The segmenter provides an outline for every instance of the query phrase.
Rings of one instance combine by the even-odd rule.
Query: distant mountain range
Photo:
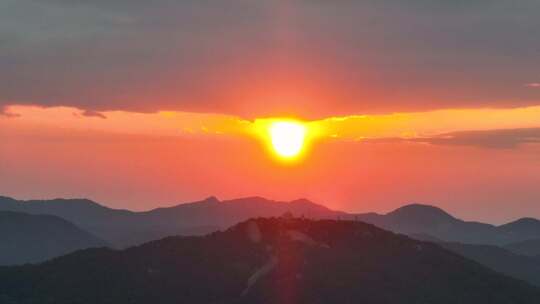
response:
[[[500,226],[460,220],[436,207],[415,204],[405,206],[386,214],[369,213],[365,214],[353,214],[332,210],[306,200],[299,200],[288,202],[277,202],[258,197],[221,201],[213,197],[201,201],[143,212],[111,209],[91,201],[82,199],[37,201],[18,201],[10,198],[0,197],[0,210],[9,210],[31,214],[47,214],[63,218],[68,228],[63,234],[74,236],[60,238],[65,241],[74,243],[80,241],[82,245],[67,247],[63,250],[52,251],[47,248],[56,248],[58,240],[52,237],[37,237],[36,242],[27,242],[28,238],[9,235],[11,231],[17,231],[17,228],[1,229],[14,242],[20,241],[19,251],[0,250],[0,259],[6,264],[19,264],[29,262],[38,262],[82,248],[103,246],[104,242],[85,242],[89,235],[94,235],[116,248],[123,248],[174,235],[202,235],[227,228],[239,222],[258,217],[277,217],[287,213],[295,216],[316,219],[337,219],[359,221],[370,223],[384,229],[407,235],[412,238],[433,242],[502,273],[521,279],[540,286],[539,254],[540,250],[540,227],[538,219],[525,218]],[[87,236],[76,236],[70,231],[74,229]],[[36,228],[44,225],[41,221],[37,221],[31,225]],[[48,235],[63,236],[60,232]],[[27,247],[29,243],[36,247]]]
[[[463,244],[459,243],[437,243],[445,248],[481,264],[498,272],[526,281],[536,286],[540,286],[540,256],[535,257],[520,255],[500,247],[492,245]]]
[[[40,262],[81,249],[106,246],[107,244],[103,241],[85,231],[80,229],[71,223],[59,217],[48,215],[32,215],[21,213],[6,211],[0,211],[0,265],[8,265]]]
[[[458,219],[436,207],[416,204],[404,206],[384,215],[375,213],[355,214],[332,210],[304,199],[287,202],[272,201],[259,197],[253,197],[224,201],[211,197],[198,202],[180,204],[174,207],[160,208],[145,212],[136,212],[108,208],[86,199],[59,199],[43,201],[20,201],[5,197],[0,197],[0,210],[4,210],[34,214],[48,214],[61,217],[96,235],[117,247],[125,247],[138,244],[172,235],[200,235],[221,229],[225,229],[239,222],[255,217],[266,217],[279,216],[286,212],[299,216],[316,219],[339,219],[360,220],[394,232],[410,235],[422,235],[443,241],[474,244],[506,245],[533,239],[540,239],[540,220],[526,218],[500,226],[476,222],[469,222]]]
[[[464,304],[491,303],[540,303],[540,290],[520,281],[507,277],[431,243],[418,241],[388,232],[371,225],[359,222],[330,220],[316,221],[304,219],[275,218],[250,220],[237,225],[224,232],[218,232],[202,237],[172,237],[119,251],[104,248],[84,250],[38,265],[0,268],[0,302],[8,304],[23,303],[30,304],[145,303],[236,303],[336,303],[460,303]]]
[[[258,197],[244,198],[221,202],[213,196],[202,201],[182,204],[172,207],[160,208],[145,212],[136,212],[108,208],[86,199],[65,199],[20,201],[5,197],[0,197],[0,210],[4,210],[34,214],[47,214],[61,217],[98,236],[116,247],[120,248],[135,245],[173,235],[201,235],[221,229],[225,229],[239,222],[255,217],[264,217],[279,216],[286,212],[299,216],[303,215],[310,218],[334,218],[347,213],[333,211],[323,206],[312,203],[306,200],[298,200],[290,202],[277,202]]]
[[[358,215],[357,218],[361,220],[395,232],[411,235],[420,235],[429,236],[443,241],[476,244],[504,245],[531,239],[540,238],[540,220],[529,218],[524,218],[504,225],[498,226],[477,222],[470,222],[461,220],[456,218],[439,208],[427,205],[411,204],[397,209],[384,215],[372,213]]]
[[[529,256],[533,256],[540,257],[540,239],[530,239],[528,240],[522,241],[514,243],[508,244],[504,247],[509,250],[515,253]]]

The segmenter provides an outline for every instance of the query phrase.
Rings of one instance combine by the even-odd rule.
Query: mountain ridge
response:
[[[0,211],[0,265],[8,265],[43,262],[43,261],[78,250],[93,247],[100,247],[107,246],[107,243],[95,236],[81,229],[72,223],[62,218],[51,215],[33,215],[11,211]]]
[[[23,202],[19,206],[16,200],[10,200],[10,205],[22,207],[32,207],[35,203],[38,207],[34,212],[40,213],[48,211],[56,212],[61,215],[82,209],[81,214],[73,216],[75,220],[89,208],[96,211],[81,225],[75,222],[78,226],[99,236],[112,236],[109,240],[113,240],[116,248],[123,248],[174,235],[202,235],[227,228],[239,222],[255,217],[280,216],[287,213],[297,217],[303,217],[317,219],[334,219],[362,221],[396,233],[406,234],[413,238],[441,244],[461,244],[452,246],[446,245],[447,248],[501,272],[537,284],[540,280],[530,269],[535,269],[536,260],[523,255],[535,256],[538,247],[535,242],[519,243],[535,233],[534,219],[519,220],[500,226],[464,221],[455,217],[438,207],[420,204],[408,204],[385,214],[370,213],[362,214],[351,214],[333,210],[305,199],[284,202],[269,200],[259,196],[252,196],[236,199],[221,201],[215,197],[209,197],[200,201],[140,212],[133,212],[126,210],[109,209],[89,200],[75,200],[75,204],[69,206],[70,200],[58,200],[51,203],[52,208],[48,209],[47,201],[37,201]],[[6,206],[0,197],[0,210]],[[507,265],[515,265],[517,269],[510,269]],[[72,208],[57,210],[67,205]],[[528,230],[533,222],[532,232]],[[511,257],[509,252],[517,253]],[[496,245],[501,247],[489,247]]]
[[[141,243],[171,235],[200,235],[228,227],[246,219],[259,216],[278,216],[284,213],[289,212],[299,216],[304,215],[309,217],[326,218],[334,218],[345,213],[332,210],[304,199],[287,202],[268,200],[262,197],[254,196],[229,200],[221,201],[214,197],[210,197],[201,201],[179,204],[174,206],[158,208],[146,211],[136,212],[123,209],[112,209],[86,199],[60,199],[48,201],[44,200],[37,200],[19,201],[5,197],[0,197],[0,210],[8,210],[33,214],[50,214],[62,217],[99,236],[117,247],[124,247]]]
[[[277,216],[290,211],[293,215],[315,218],[336,218],[361,220],[395,232],[413,235],[425,234],[445,241],[478,244],[504,245],[536,238],[540,238],[540,220],[524,218],[499,226],[471,221],[464,221],[453,216],[442,209],[434,206],[421,204],[408,204],[385,214],[371,213],[356,214],[333,210],[305,199],[299,199],[288,202],[269,200],[259,196],[254,196],[222,201],[212,196],[200,201],[179,204],[169,207],[161,207],[146,211],[137,212],[124,209],[113,209],[87,199],[68,199],[19,201],[8,197],[0,197],[0,210],[7,210],[37,214],[50,214],[62,217],[74,223],[88,231],[105,239],[116,246],[123,247],[175,234],[203,234],[228,227],[240,221],[259,216]]]
[[[288,218],[259,218],[242,222],[222,232],[216,232],[206,236],[171,237],[122,250],[100,249],[83,250],[39,265],[0,268],[0,292],[0,299],[5,303],[45,304],[90,303],[193,303],[269,303],[349,303],[354,302],[377,303],[481,303],[539,303],[540,290],[520,281],[504,276],[431,243],[418,241],[386,231],[369,224],[351,221],[294,219]]]

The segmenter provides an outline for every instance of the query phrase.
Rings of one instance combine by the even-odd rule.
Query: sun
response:
[[[306,134],[306,127],[301,123],[293,121],[276,121],[269,124],[268,130],[272,147],[274,151],[280,158],[289,160],[297,158],[301,154],[304,147]]]

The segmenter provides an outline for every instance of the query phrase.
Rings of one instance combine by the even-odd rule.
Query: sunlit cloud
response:
[[[379,115],[359,115],[336,117],[307,121],[297,120],[306,127],[306,140],[310,143],[325,141],[341,141],[380,142],[401,140],[411,142],[437,144],[461,144],[500,147],[514,147],[524,143],[537,143],[535,132],[531,138],[526,136],[530,131],[540,127],[540,106],[504,109],[454,109],[420,112]],[[263,118],[252,120],[247,120],[237,116],[218,114],[206,114],[168,111],[153,113],[139,113],[119,111],[91,112],[75,108],[63,107],[11,106],[3,111],[11,116],[19,116],[15,119],[0,119],[0,124],[15,131],[19,129],[33,130],[37,133],[47,130],[96,131],[104,133],[164,137],[240,137],[256,139],[267,142],[269,126],[277,121],[288,120],[287,118]]]
[[[513,149],[526,144],[540,144],[540,128],[526,128],[524,129],[485,130],[481,131],[463,131],[441,134],[428,137],[418,137],[406,138],[402,137],[365,139],[364,142],[369,143],[421,143],[434,145],[457,146],[466,146],[493,149]]]
[[[5,117],[10,118],[17,117],[20,115],[15,113],[14,113],[9,110],[8,107],[9,106],[1,106],[0,104],[0,118],[2,117],[7,118]]]

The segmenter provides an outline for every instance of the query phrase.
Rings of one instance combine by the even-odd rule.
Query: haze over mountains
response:
[[[85,230],[101,239],[114,248],[122,248],[176,235],[201,235],[219,230],[223,230],[239,222],[258,217],[278,217],[286,213],[299,217],[318,219],[337,219],[359,221],[370,223],[387,230],[408,235],[413,238],[437,243],[448,249],[502,273],[527,281],[540,287],[540,258],[537,253],[540,236],[539,220],[527,218],[499,226],[475,222],[466,222],[452,216],[439,208],[419,204],[408,205],[384,215],[372,213],[362,214],[353,214],[332,210],[306,200],[298,200],[290,202],[277,202],[258,197],[221,201],[213,197],[197,202],[143,212],[110,209],[89,200],[82,199],[38,201],[18,201],[10,198],[0,197],[0,210],[9,210],[31,214],[47,214],[64,218],[72,223],[71,227],[79,231]],[[87,244],[82,241],[87,237],[74,235],[68,230],[63,233],[74,237],[68,241],[79,245],[53,254],[49,251],[32,250],[32,258],[8,260],[15,255],[8,252],[0,252],[7,264],[19,264],[27,262],[38,262],[79,249],[104,246],[104,242]],[[39,249],[50,247],[62,233],[50,233],[48,237],[42,237],[35,243],[40,244]],[[20,242],[19,248],[34,248],[25,241],[34,239],[14,236],[13,240]],[[43,223],[37,222],[32,226],[39,227]],[[16,227],[4,231],[16,231]]]
[[[139,244],[172,235],[200,235],[221,229],[225,229],[239,222],[255,217],[264,217],[279,216],[286,212],[290,212],[297,216],[303,215],[310,218],[335,218],[340,215],[345,216],[343,212],[333,211],[323,206],[312,203],[306,200],[298,200],[290,202],[277,202],[258,197],[245,198],[226,201],[219,201],[214,197],[210,197],[202,201],[165,208],[159,208],[145,212],[136,212],[108,208],[86,199],[67,199],[20,201],[5,197],[0,197],[0,210],[4,210],[36,214],[47,214],[59,216],[100,237],[117,247],[123,247]]]
[[[506,245],[533,239],[540,239],[540,220],[525,218],[500,226],[476,222],[469,222],[458,219],[436,207],[416,204],[404,206],[384,215],[374,213],[354,214],[332,210],[304,199],[287,202],[272,201],[259,197],[253,197],[224,201],[220,201],[213,196],[202,201],[177,205],[173,207],[160,208],[145,212],[136,212],[108,208],[86,199],[59,199],[43,201],[20,201],[5,197],[0,197],[0,210],[12,211],[33,214],[48,214],[61,217],[96,235],[117,247],[134,245],[172,235],[198,235],[226,228],[239,222],[255,217],[266,217],[279,216],[288,211],[294,215],[317,219],[347,219],[363,221],[391,231],[416,236],[422,235],[426,238],[450,242],[481,244]]]
[[[91,303],[269,303],[453,303],[473,304],[482,303],[539,303],[540,290],[525,283],[500,274],[431,243],[416,241],[361,222],[328,220],[318,221],[303,219],[275,218],[250,220],[237,225],[225,231],[202,237],[172,237],[119,251],[104,248],[81,251],[35,266],[0,268],[0,299],[2,303],[46,304]]]
[[[456,218],[439,208],[427,205],[411,204],[397,209],[384,215],[374,214],[375,213],[358,215],[360,220],[374,224],[382,228],[401,233],[412,235],[419,235],[424,234],[444,241],[477,244],[484,244],[503,245],[526,240],[540,238],[540,220],[529,218],[520,219],[510,223],[498,226],[477,222],[464,221]]]
[[[540,286],[540,256],[526,256],[518,254],[497,246],[491,245],[468,244],[454,243],[436,243],[443,247],[460,255],[470,259],[498,272],[526,281],[536,286]]]
[[[527,240],[506,245],[505,248],[513,252],[524,255],[533,256],[540,256],[540,239],[529,239],[531,240]]]
[[[6,211],[0,211],[0,265],[8,265],[40,262],[81,249],[96,247],[108,246],[107,243],[74,225],[66,220],[56,216],[48,215],[32,215],[21,213]]]

